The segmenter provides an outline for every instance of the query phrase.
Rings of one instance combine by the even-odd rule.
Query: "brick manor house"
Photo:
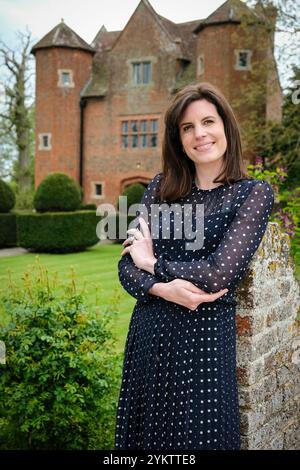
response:
[[[47,174],[54,172],[65,172],[79,182],[83,188],[85,202],[99,204],[103,202],[115,204],[125,187],[136,182],[146,185],[153,176],[161,170],[161,147],[164,123],[163,116],[172,94],[184,84],[207,81],[219,87],[233,105],[241,126],[253,107],[259,114],[262,125],[268,119],[281,119],[281,92],[273,50],[274,40],[273,29],[262,28],[264,21],[257,5],[250,10],[241,0],[228,0],[207,18],[176,24],[156,13],[148,0],[141,0],[125,27],[122,31],[107,31],[103,25],[90,46],[62,21],[39,41],[32,49],[36,62],[36,131],[35,154],[35,182],[37,186]],[[241,106],[234,106],[234,101],[244,96],[245,86],[252,84],[254,79],[263,89],[260,101]],[[263,64],[268,60],[271,65],[265,73],[255,74],[256,64]],[[272,7],[268,11],[268,18],[276,22],[276,10]],[[252,19],[247,29],[242,27],[242,19],[247,15]]]

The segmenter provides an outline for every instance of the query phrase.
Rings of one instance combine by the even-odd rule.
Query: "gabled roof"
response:
[[[204,20],[196,20],[188,22],[182,23],[174,23],[166,18],[159,15],[157,15],[164,26],[168,31],[170,36],[174,42],[176,42],[181,51],[182,58],[190,59],[194,56],[195,38],[193,34],[194,29]]]
[[[119,35],[122,31],[107,31],[107,30],[104,25],[103,25],[95,37],[91,44],[91,46],[97,50],[98,52],[108,50],[112,48]]]
[[[76,33],[68,26],[63,21],[56,26],[47,34],[31,49],[31,53],[35,53],[39,49],[51,48],[58,47],[85,50],[90,52],[95,53],[95,49],[87,43]]]
[[[259,18],[255,11],[249,8],[245,3],[240,0],[227,0],[225,2],[203,21],[202,21],[194,31],[194,33],[197,33],[206,26],[215,25],[219,23],[223,24],[226,23],[240,23],[242,19],[249,16],[257,20]]]

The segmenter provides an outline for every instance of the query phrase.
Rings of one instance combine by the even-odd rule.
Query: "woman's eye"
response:
[[[190,125],[186,125],[188,126],[184,126],[183,129],[184,132],[188,131],[192,126]]]
[[[203,123],[205,124],[208,123],[212,123],[215,121],[211,120],[207,120]]]

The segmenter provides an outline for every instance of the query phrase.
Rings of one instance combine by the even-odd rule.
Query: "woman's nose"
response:
[[[207,135],[207,131],[201,124],[195,126],[195,137],[198,137],[199,138],[203,136]]]

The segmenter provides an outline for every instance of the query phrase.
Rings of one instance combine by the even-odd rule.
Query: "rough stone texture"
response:
[[[283,234],[276,223],[269,223],[265,236],[248,269],[248,274],[237,291],[237,299],[238,303],[236,320],[237,334],[237,373],[239,385],[239,391],[242,443],[243,449],[282,449],[291,450],[300,448],[300,324],[297,320],[300,310],[299,284],[294,276],[294,265],[289,253],[290,248],[289,237]]]

